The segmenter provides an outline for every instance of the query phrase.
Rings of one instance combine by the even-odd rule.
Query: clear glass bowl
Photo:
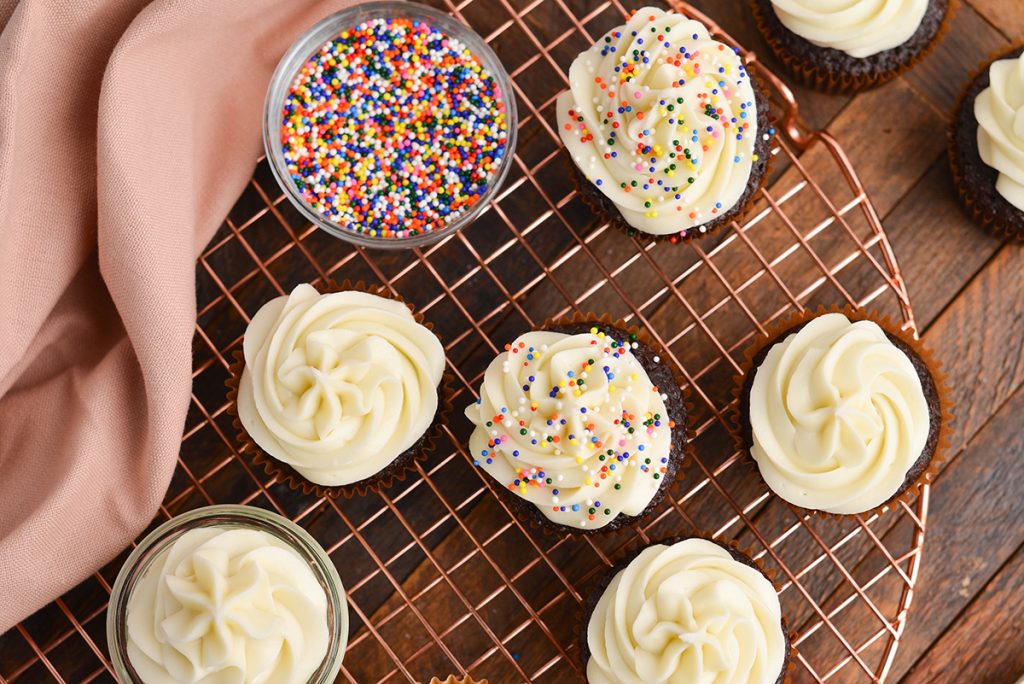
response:
[[[197,509],[175,517],[161,525],[145,537],[130,555],[121,569],[113,586],[107,616],[106,630],[111,661],[120,684],[146,684],[132,666],[127,651],[126,625],[129,600],[137,583],[156,560],[182,535],[190,530],[207,527],[242,528],[267,532],[283,542],[307,562],[324,591],[327,600],[329,639],[327,652],[319,667],[309,679],[307,684],[328,684],[334,681],[340,669],[347,644],[349,623],[347,602],[341,580],[333,564],[321,546],[303,529],[283,517],[258,508],[238,505],[216,505]]]
[[[484,210],[500,188],[510,169],[515,149],[518,122],[515,98],[510,78],[496,55],[479,35],[450,15],[425,5],[399,0],[386,0],[358,4],[327,17],[313,26],[290,47],[279,63],[272,77],[265,101],[263,129],[264,147],[274,176],[288,198],[313,224],[335,236],[365,247],[378,248],[408,248],[432,243],[459,230],[474,221]],[[294,77],[303,65],[327,42],[345,30],[366,21],[387,18],[402,18],[421,21],[462,42],[476,56],[495,81],[506,108],[508,136],[504,154],[484,193],[476,202],[442,228],[418,235],[399,238],[375,237],[350,230],[325,217],[306,203],[289,175],[280,142],[281,111]]]

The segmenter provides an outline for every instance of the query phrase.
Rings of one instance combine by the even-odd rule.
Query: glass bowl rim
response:
[[[336,237],[363,247],[387,249],[403,249],[431,244],[451,235],[472,223],[485,211],[503,185],[512,167],[517,139],[518,119],[516,99],[511,78],[498,57],[484,39],[464,22],[448,13],[430,6],[406,0],[372,0],[348,7],[325,17],[306,30],[288,49],[279,61],[268,86],[264,102],[263,131],[264,152],[273,175],[284,194],[303,216],[315,226]],[[374,237],[345,228],[323,216],[306,203],[291,180],[277,139],[280,123],[281,104],[298,69],[332,36],[363,21],[396,16],[426,22],[464,43],[487,70],[499,88],[505,107],[507,138],[504,153],[497,169],[492,175],[483,194],[459,216],[439,229],[406,238]]]
[[[272,534],[309,561],[324,589],[333,618],[330,622],[331,638],[328,649],[320,665],[308,681],[309,684],[328,684],[336,678],[347,648],[349,624],[348,604],[344,586],[333,563],[321,545],[301,526],[275,513],[257,507],[234,504],[217,504],[191,510],[173,517],[159,525],[141,540],[122,565],[112,587],[107,611],[106,628],[108,651],[117,679],[124,684],[145,684],[130,664],[127,654],[126,625],[128,602],[137,582],[161,554],[186,531],[203,527],[227,527],[256,529]]]

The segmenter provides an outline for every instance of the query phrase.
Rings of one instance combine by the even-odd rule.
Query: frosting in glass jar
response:
[[[127,610],[126,647],[131,664],[146,684],[191,684],[219,682],[254,684],[303,684],[320,666],[329,648],[328,607],[325,593],[309,565],[292,549],[266,531],[209,527],[186,531],[151,564],[130,595]]]

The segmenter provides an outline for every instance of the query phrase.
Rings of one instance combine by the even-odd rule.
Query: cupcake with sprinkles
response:
[[[823,2],[819,0],[749,0],[759,29],[775,54],[796,78],[809,87],[828,92],[844,92],[857,91],[881,85],[911,68],[928,54],[941,40],[953,10],[953,0],[844,0],[840,2]]]
[[[736,50],[714,39],[702,23],[655,7],[635,11],[627,23],[612,30],[573,61],[569,71],[569,89],[559,96],[557,104],[558,130],[574,165],[582,198],[605,218],[630,231],[676,240],[702,237],[740,217],[765,179],[772,131],[766,99]]]
[[[555,322],[517,337],[487,367],[477,402],[466,408],[466,415],[475,426],[469,444],[474,463],[497,483],[497,490],[517,517],[560,533],[589,533],[614,530],[641,518],[653,510],[679,473],[687,446],[686,411],[681,388],[657,349],[639,337],[638,331],[591,316]]]
[[[284,57],[268,93],[266,143],[273,170],[290,198],[316,224],[334,234],[362,244],[377,246],[412,246],[437,239],[471,220],[482,210],[507,172],[514,142],[515,113],[505,73],[494,54],[476,34],[441,12],[407,2],[380,2],[348,9],[319,23]]]

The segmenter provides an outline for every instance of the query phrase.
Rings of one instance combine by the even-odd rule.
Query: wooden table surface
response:
[[[957,414],[952,448],[933,487],[924,562],[909,619],[889,680],[917,684],[927,682],[1013,683],[1024,673],[1024,486],[1024,436],[1020,416],[1024,414],[1024,257],[1021,246],[990,236],[970,223],[957,202],[948,171],[945,135],[957,97],[972,72],[988,56],[1024,39],[1024,8],[1019,0],[968,0],[961,3],[944,42],[912,72],[876,90],[853,96],[828,96],[794,87],[804,120],[813,128],[827,128],[843,145],[880,214],[908,284],[919,330],[948,370]],[[773,68],[778,66],[754,27],[744,0],[691,0]],[[14,631],[0,637],[0,678],[32,654]],[[16,681],[50,681],[45,669],[36,663]],[[71,614],[63,602],[47,608],[47,615]],[[833,681],[861,681],[852,667]],[[25,635],[40,627],[31,623]],[[102,671],[96,681],[109,680]],[[94,640],[103,645],[97,629]]]
[[[945,134],[962,87],[984,59],[1024,40],[1024,4],[1019,0],[969,0],[961,3],[946,39],[914,71],[878,89],[854,96],[827,96],[795,88],[804,119],[833,133],[844,146],[878,208],[906,279],[922,337],[948,368],[956,409],[953,457],[943,465],[932,493],[924,566],[890,680],[908,683],[945,682],[1013,683],[1024,674],[1024,498],[1019,493],[1024,485],[1024,353],[1024,253],[1021,246],[989,236],[970,223],[958,204],[948,168]],[[742,0],[697,0],[694,4],[718,20],[726,30],[772,65],[778,65],[745,12]]]

